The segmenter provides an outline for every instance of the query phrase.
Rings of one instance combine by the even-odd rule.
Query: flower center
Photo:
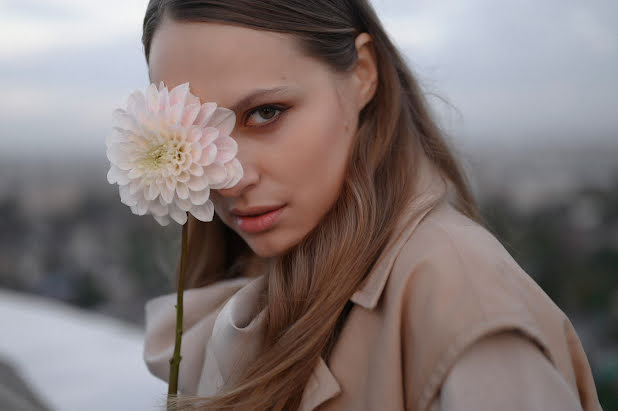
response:
[[[145,157],[144,162],[147,167],[151,169],[158,169],[164,165],[169,165],[177,155],[178,150],[172,147],[166,143],[154,147],[148,151]]]

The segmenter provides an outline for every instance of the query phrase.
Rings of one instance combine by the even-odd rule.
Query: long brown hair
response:
[[[350,305],[348,301],[372,267],[389,237],[400,212],[409,201],[414,188],[418,155],[425,154],[455,189],[455,207],[476,222],[482,223],[478,209],[463,172],[430,114],[422,93],[404,60],[387,35],[368,0],[150,0],[144,19],[142,40],[148,62],[151,41],[164,16],[177,21],[218,22],[290,34],[305,54],[318,59],[339,72],[355,68],[357,57],[354,40],[359,33],[366,32],[372,36],[378,71],[378,83],[374,97],[359,114],[359,124],[340,195],[332,208],[313,231],[284,255],[266,259],[258,259],[243,241],[217,217],[208,224],[189,217],[187,287],[199,287],[234,276],[265,274],[267,286],[263,304],[266,309],[265,349],[256,361],[229,382],[219,395],[202,399],[181,396],[176,399],[177,408],[197,406],[204,409],[297,410],[305,386],[319,355],[327,359]]]

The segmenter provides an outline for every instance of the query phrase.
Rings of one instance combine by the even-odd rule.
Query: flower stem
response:
[[[176,325],[176,331],[175,344],[173,356],[170,360],[170,374],[168,391],[168,395],[176,395],[178,390],[178,386],[179,366],[181,359],[180,351],[181,347],[183,316],[183,300],[184,278],[186,260],[188,228],[188,224],[186,222],[182,227],[182,240],[181,253],[180,270],[178,278],[177,297],[176,312],[177,310]]]

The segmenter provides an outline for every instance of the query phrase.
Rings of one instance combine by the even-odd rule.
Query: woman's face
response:
[[[238,158],[244,168],[244,176],[234,188],[210,191],[217,214],[225,224],[241,236],[256,254],[264,257],[278,255],[295,245],[315,227],[335,202],[341,190],[347,160],[357,127],[358,114],[364,103],[361,81],[354,73],[336,73],[323,63],[302,54],[294,40],[288,35],[216,23],[178,22],[166,19],[157,30],[152,40],[149,61],[150,80],[157,84],[162,81],[170,88],[188,81],[192,92],[204,102],[213,101],[236,112],[236,125],[231,134],[238,144]]]

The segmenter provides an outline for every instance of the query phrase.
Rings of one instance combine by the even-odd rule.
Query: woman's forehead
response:
[[[294,82],[302,82],[315,68],[309,58],[302,55],[295,40],[289,35],[217,23],[189,22],[180,22],[165,20],[155,33],[151,45],[149,60],[149,74],[151,82],[158,84],[161,80],[170,88],[188,81],[194,92],[201,91],[228,99],[219,93],[225,90],[227,94],[242,94],[248,90],[285,86],[300,86]]]

